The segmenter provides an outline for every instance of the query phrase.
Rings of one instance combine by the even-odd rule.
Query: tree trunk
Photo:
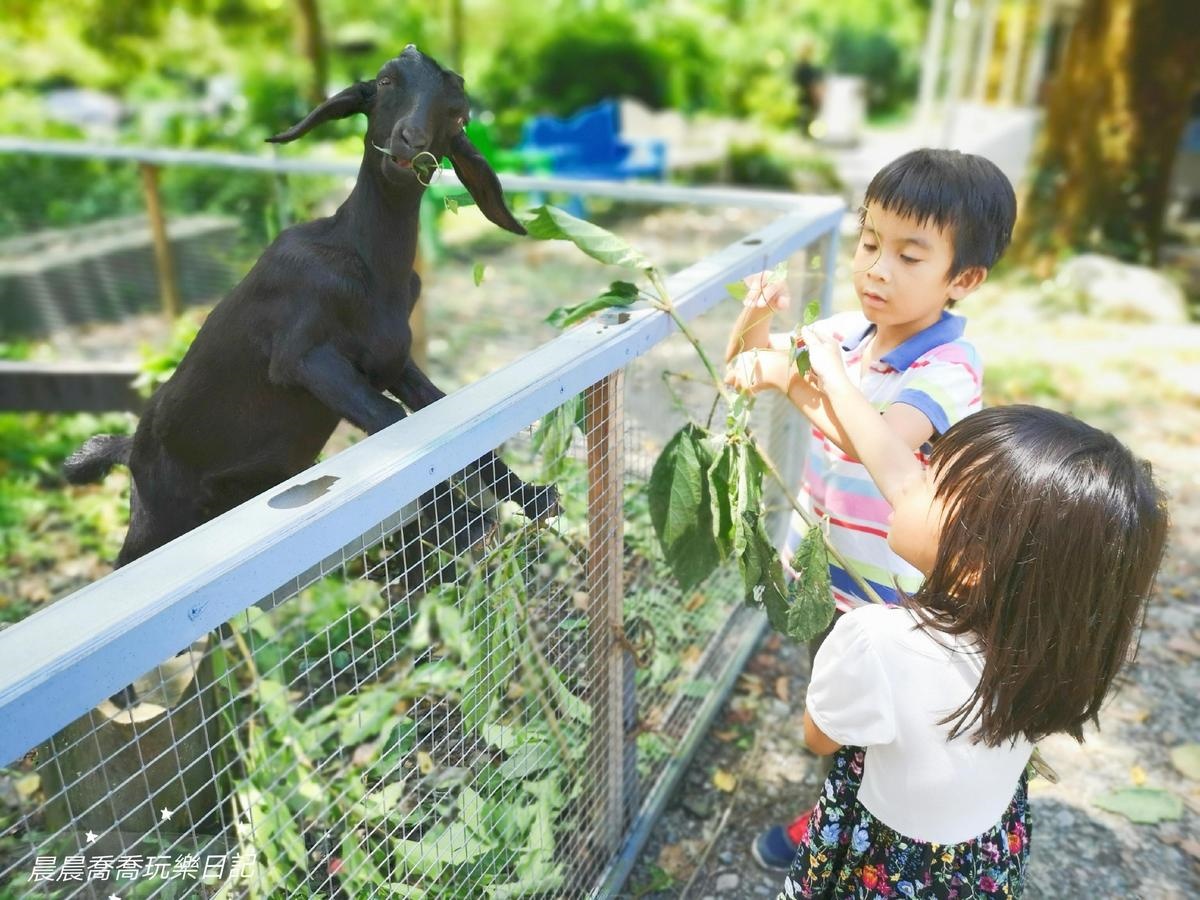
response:
[[[324,38],[320,16],[318,0],[297,0],[297,41],[301,53],[309,60],[312,76],[307,98],[314,106],[326,100],[326,87],[328,69]]]
[[[465,22],[463,0],[449,0],[450,40],[450,68],[461,74],[464,72],[465,36]]]
[[[1084,0],[1047,97],[1046,117],[1014,243],[1014,254],[1045,276],[1064,251],[1095,251],[1146,264],[1157,262],[1170,176],[1193,94],[1200,88],[1200,3],[1195,0]]]

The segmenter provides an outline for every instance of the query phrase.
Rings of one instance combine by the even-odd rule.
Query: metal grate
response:
[[[664,316],[646,311],[621,324],[580,327],[510,366],[28,619],[0,633],[0,755],[12,793],[0,807],[0,897],[582,897],[614,894],[693,746],[763,628],[762,616],[743,606],[736,573],[719,571],[695,592],[681,597],[656,553],[644,488],[656,451],[671,431],[670,417],[631,400],[661,364],[636,360],[672,335]],[[841,206],[828,202],[791,211],[766,229],[670,279],[684,317],[696,317],[721,296],[725,282],[834,235]],[[501,441],[505,460],[526,482],[556,484],[562,512],[549,526],[537,526],[487,492],[488,477],[467,463]],[[795,473],[795,415],[762,405],[762,431],[775,459]],[[113,697],[131,680],[136,700]]]

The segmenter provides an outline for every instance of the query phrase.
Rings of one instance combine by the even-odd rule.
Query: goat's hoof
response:
[[[554,485],[537,486],[533,485],[526,485],[521,503],[525,515],[534,522],[542,523],[558,515],[561,511],[559,492]]]
[[[463,555],[471,551],[478,550],[485,546],[498,526],[497,520],[491,515],[469,505],[465,508],[469,515],[468,522],[463,526],[457,527],[454,534],[454,547],[456,555]]]

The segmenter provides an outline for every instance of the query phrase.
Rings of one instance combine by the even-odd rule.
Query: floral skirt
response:
[[[834,756],[834,766],[810,819],[807,835],[801,843],[778,900],[807,898],[870,898],[913,897],[952,900],[1015,898],[1021,896],[1028,859],[1031,824],[1027,798],[1027,778],[1023,773],[1009,808],[994,827],[971,840],[956,844],[940,844],[908,839],[874,817],[858,802],[865,752],[863,748],[844,747]]]

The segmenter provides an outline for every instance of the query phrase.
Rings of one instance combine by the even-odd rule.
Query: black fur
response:
[[[421,286],[413,270],[422,184],[404,163],[423,151],[450,155],[465,186],[491,221],[518,233],[525,233],[506,208],[497,178],[461,132],[468,108],[462,80],[411,46],[382,67],[376,79],[342,90],[273,141],[291,141],[322,122],[362,112],[369,118],[361,166],[354,190],[334,215],[286,229],[266,250],[242,282],[214,308],[173,376],[151,397],[133,437],[94,436],[66,463],[67,477],[77,484],[101,476],[116,462],[127,463],[132,472],[130,528],[116,565],[127,563],[311,466],[341,418],[372,434],[445,396],[411,360],[409,318]],[[557,510],[556,489],[524,484],[490,451],[475,464],[484,481],[500,498],[517,500],[530,517],[541,519]]]

